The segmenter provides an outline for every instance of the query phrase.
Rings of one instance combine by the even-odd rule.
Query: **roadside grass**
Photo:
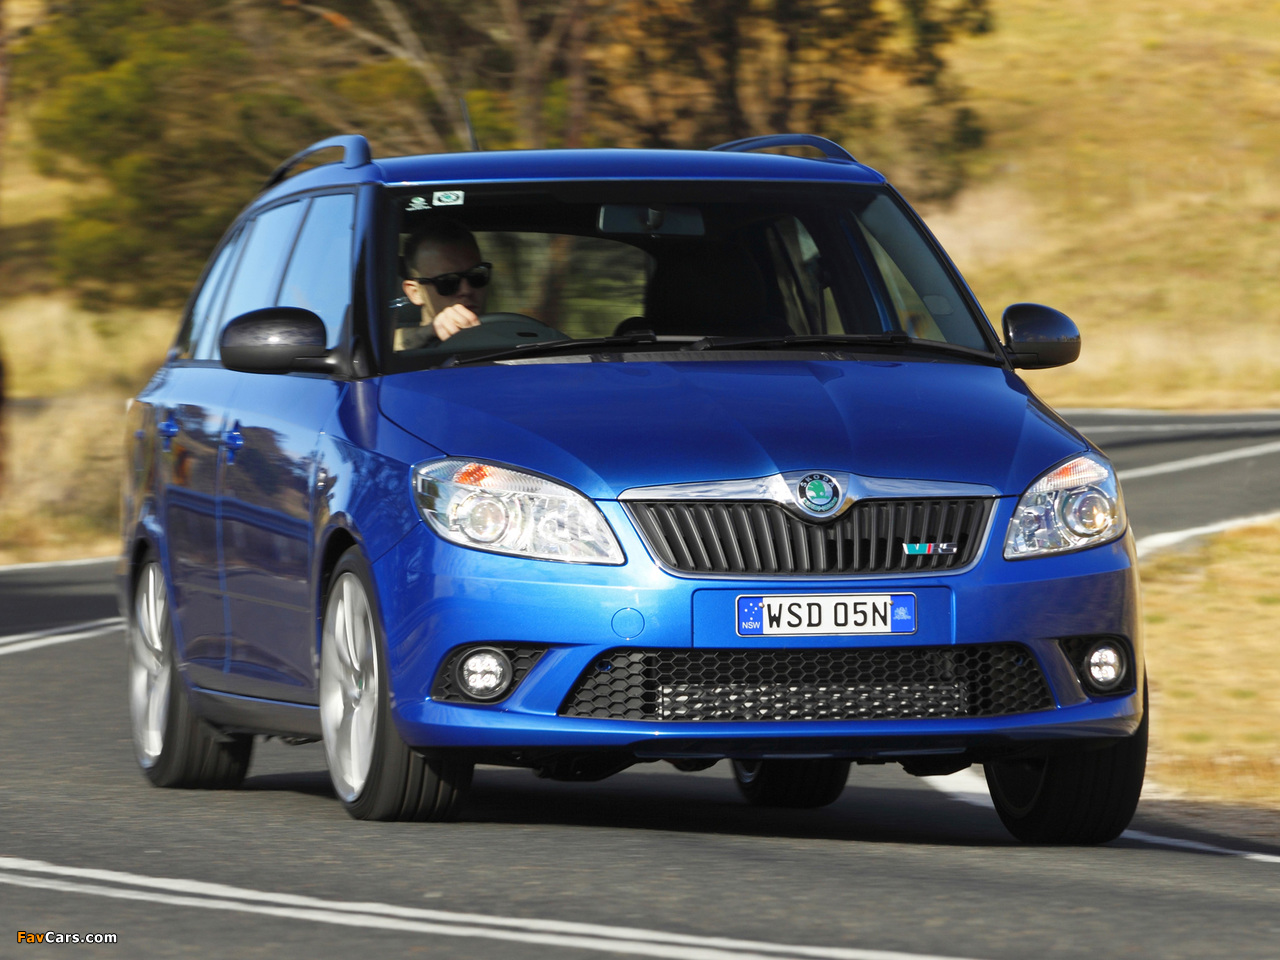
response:
[[[1070,367],[1028,374],[1029,383],[1052,404],[1236,409],[1280,406],[1280,197],[1280,6],[1269,0],[1139,0],[1120,5],[1103,0],[994,0],[996,31],[960,44],[952,61],[990,132],[974,185],[950,207],[924,210],[927,220],[956,260],[995,323],[1008,303],[1027,300],[1049,303],[1073,317],[1082,330],[1082,359]]]
[[[1150,555],[1141,565],[1152,714],[1149,775],[1158,785],[1189,796],[1280,808],[1280,522],[1227,532],[1189,547]]]
[[[177,312],[168,310],[86,311],[58,286],[50,260],[56,220],[75,193],[93,186],[43,179],[30,165],[30,131],[19,114],[10,124],[0,194],[0,352],[4,365],[6,402],[0,409],[0,563],[108,555],[117,549],[119,479],[123,463],[123,412],[125,400],[141,387],[158,366],[174,334]]]

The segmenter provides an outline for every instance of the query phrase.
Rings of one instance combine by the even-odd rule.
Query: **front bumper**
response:
[[[1079,741],[1104,741],[1133,734],[1142,718],[1143,658],[1133,537],[1079,553],[1009,562],[998,551],[1014,502],[1004,498],[997,506],[989,544],[971,567],[957,573],[896,578],[713,579],[676,576],[657,567],[618,504],[601,503],[629,562],[613,567],[523,560],[452,546],[421,525],[373,565],[386,636],[393,717],[404,741],[421,749],[466,749],[501,759],[550,751],[624,750],[638,757],[842,756],[873,759],[952,754],[978,759]],[[903,719],[700,721],[603,719],[560,715],[564,702],[579,678],[609,652],[621,649],[798,650],[990,644],[1021,643],[1034,658],[1053,698],[1047,709],[1001,716]],[[841,637],[738,637],[733,600],[740,594],[889,592],[910,591],[918,598],[918,628],[914,634]],[[431,697],[437,673],[450,651],[470,644],[543,646],[546,650],[512,694],[492,705],[442,702]],[[1126,640],[1134,656],[1133,685],[1120,695],[1092,697],[1086,693],[1058,640],[1084,636],[1113,636]]]

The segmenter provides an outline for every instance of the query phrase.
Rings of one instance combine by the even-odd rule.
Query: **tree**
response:
[[[446,143],[466,149],[470,142],[461,104],[469,95],[480,102],[489,135],[495,134],[500,146],[540,148],[580,137],[586,103],[583,50],[592,21],[606,6],[599,0],[443,0],[404,2],[400,0],[373,0],[368,4],[337,1],[328,5],[299,0],[280,0],[281,6],[320,20],[366,45],[369,51],[405,65],[421,78],[429,95],[422,106],[427,136],[438,149]],[[555,81],[567,77],[583,89],[570,105],[559,130],[548,130],[550,117],[558,112],[551,102],[567,97],[563,85],[553,92]]]
[[[846,142],[920,196],[947,196],[963,182],[964,156],[981,142],[982,130],[946,67],[945,50],[958,34],[990,28],[986,0],[185,0],[62,0],[15,49],[15,91],[30,112],[44,170],[84,182],[85,189],[60,230],[56,260],[63,276],[91,304],[180,302],[221,231],[279,161],[313,140],[339,132],[364,132],[380,155],[468,149],[465,110],[469,110],[483,146],[494,148],[594,145],[700,147],[761,132],[812,131]]]
[[[56,257],[61,273],[75,284],[88,304],[105,305],[118,301],[180,303],[218,235],[279,160],[310,139],[330,132],[291,96],[259,86],[247,70],[252,58],[228,29],[227,4],[218,0],[68,0],[21,44],[15,55],[15,90],[31,107],[41,166],[47,172],[83,181],[86,188],[61,229]]]
[[[963,178],[955,156],[981,143],[981,127],[961,102],[961,89],[948,75],[942,51],[960,32],[981,32],[992,27],[987,0],[899,0],[893,5],[875,0],[619,0],[606,37],[590,53],[595,80],[595,111],[602,137],[617,144],[665,147],[698,147],[770,132],[801,131],[877,144],[873,154],[916,182],[920,194],[938,196],[955,192]],[[885,147],[894,139],[900,142],[897,151]]]

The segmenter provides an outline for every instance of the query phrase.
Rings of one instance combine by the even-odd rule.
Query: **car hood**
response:
[[[796,470],[845,471],[866,477],[980,483],[1009,495],[1020,494],[1045,468],[1087,447],[1084,441],[1038,401],[1018,378],[999,367],[965,363],[906,361],[769,361],[593,362],[503,364],[422,371],[386,377],[378,394],[382,415],[449,455],[504,462],[560,479],[596,499],[612,499],[631,486],[752,478]]]

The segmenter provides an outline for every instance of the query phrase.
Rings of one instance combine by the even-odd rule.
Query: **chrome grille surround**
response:
[[[840,487],[842,503],[825,517],[807,509],[796,493],[797,483],[815,470],[800,470],[753,479],[683,483],[626,489],[618,498],[657,563],[669,571],[685,577],[795,579],[830,576],[861,577],[955,574],[972,567],[989,539],[999,490],[983,484],[877,478],[836,471],[825,471]],[[955,552],[908,556],[904,543],[955,543]]]
[[[973,564],[987,539],[994,510],[993,498],[874,500],[857,502],[832,521],[820,523],[798,516],[777,504],[758,502],[681,501],[628,502],[625,506],[654,557],[667,569],[683,574],[728,577],[839,577],[887,575],[907,576],[959,571]],[[905,543],[955,543],[955,552],[908,555]]]

